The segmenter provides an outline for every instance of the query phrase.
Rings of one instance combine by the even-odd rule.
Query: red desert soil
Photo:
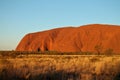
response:
[[[20,42],[16,49],[16,51],[53,51],[70,52],[87,52],[85,51],[95,52],[95,46],[98,45],[102,47],[102,51],[104,51],[110,48],[111,50],[112,48],[114,52],[120,52],[120,26],[112,25],[94,24],[89,24],[91,25],[86,25],[78,27],[71,27],[59,28],[45,31],[32,33],[27,34]]]

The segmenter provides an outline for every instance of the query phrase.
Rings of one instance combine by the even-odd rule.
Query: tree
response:
[[[96,45],[95,47],[95,51],[96,51],[99,56],[102,50],[102,46],[100,45]]]

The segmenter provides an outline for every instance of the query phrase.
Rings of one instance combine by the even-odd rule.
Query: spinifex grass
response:
[[[0,80],[120,80],[120,56],[118,55],[107,56],[103,55],[66,55],[46,55],[30,54],[26,55],[22,54],[22,55],[11,57],[9,56],[11,55],[5,56],[0,56]]]

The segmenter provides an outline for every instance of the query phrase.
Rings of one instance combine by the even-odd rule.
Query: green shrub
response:
[[[105,50],[105,55],[112,55],[113,53],[113,49],[109,48]]]

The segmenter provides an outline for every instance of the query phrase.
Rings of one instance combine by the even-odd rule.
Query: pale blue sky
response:
[[[120,25],[120,0],[0,0],[0,50],[14,50],[18,44],[18,43],[22,38],[25,34],[32,32],[40,31],[54,28],[66,26],[78,26],[88,24],[98,23],[103,24],[113,24]]]

